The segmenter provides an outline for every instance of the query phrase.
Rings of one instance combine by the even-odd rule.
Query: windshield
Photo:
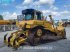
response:
[[[30,14],[26,14],[24,18],[26,20],[31,20],[32,19],[32,15]]]
[[[24,20],[33,20],[35,18],[38,20],[42,20],[42,16],[44,16],[40,13],[36,13],[36,17],[33,16],[35,16],[34,12],[33,14],[29,13],[22,14],[24,15]]]

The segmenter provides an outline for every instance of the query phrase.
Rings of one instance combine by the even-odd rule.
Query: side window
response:
[[[37,14],[37,20],[42,20],[42,14]]]

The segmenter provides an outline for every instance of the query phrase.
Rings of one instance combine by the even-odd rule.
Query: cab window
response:
[[[43,18],[42,14],[38,13],[40,14],[37,14],[37,20],[42,20],[42,16]]]

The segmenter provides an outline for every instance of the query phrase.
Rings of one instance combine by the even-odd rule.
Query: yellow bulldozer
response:
[[[54,22],[54,20],[53,20],[51,15],[49,15],[50,21],[47,21],[43,15],[42,12],[34,9],[24,9],[26,10],[22,10],[22,14],[24,17],[22,21],[16,22],[16,24],[18,27],[20,29],[15,32],[11,33],[11,34],[7,39],[7,33],[4,37],[4,43],[7,45],[17,49],[19,47],[26,43],[26,42],[31,45],[36,45],[40,43],[42,41],[46,40],[51,39],[55,40],[59,38],[60,39],[65,39],[66,37],[66,33],[64,28],[61,23],[57,24],[59,25],[55,27]]]

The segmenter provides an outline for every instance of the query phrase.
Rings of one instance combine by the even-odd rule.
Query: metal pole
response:
[[[5,27],[7,26],[3,25],[3,31],[5,31]]]

